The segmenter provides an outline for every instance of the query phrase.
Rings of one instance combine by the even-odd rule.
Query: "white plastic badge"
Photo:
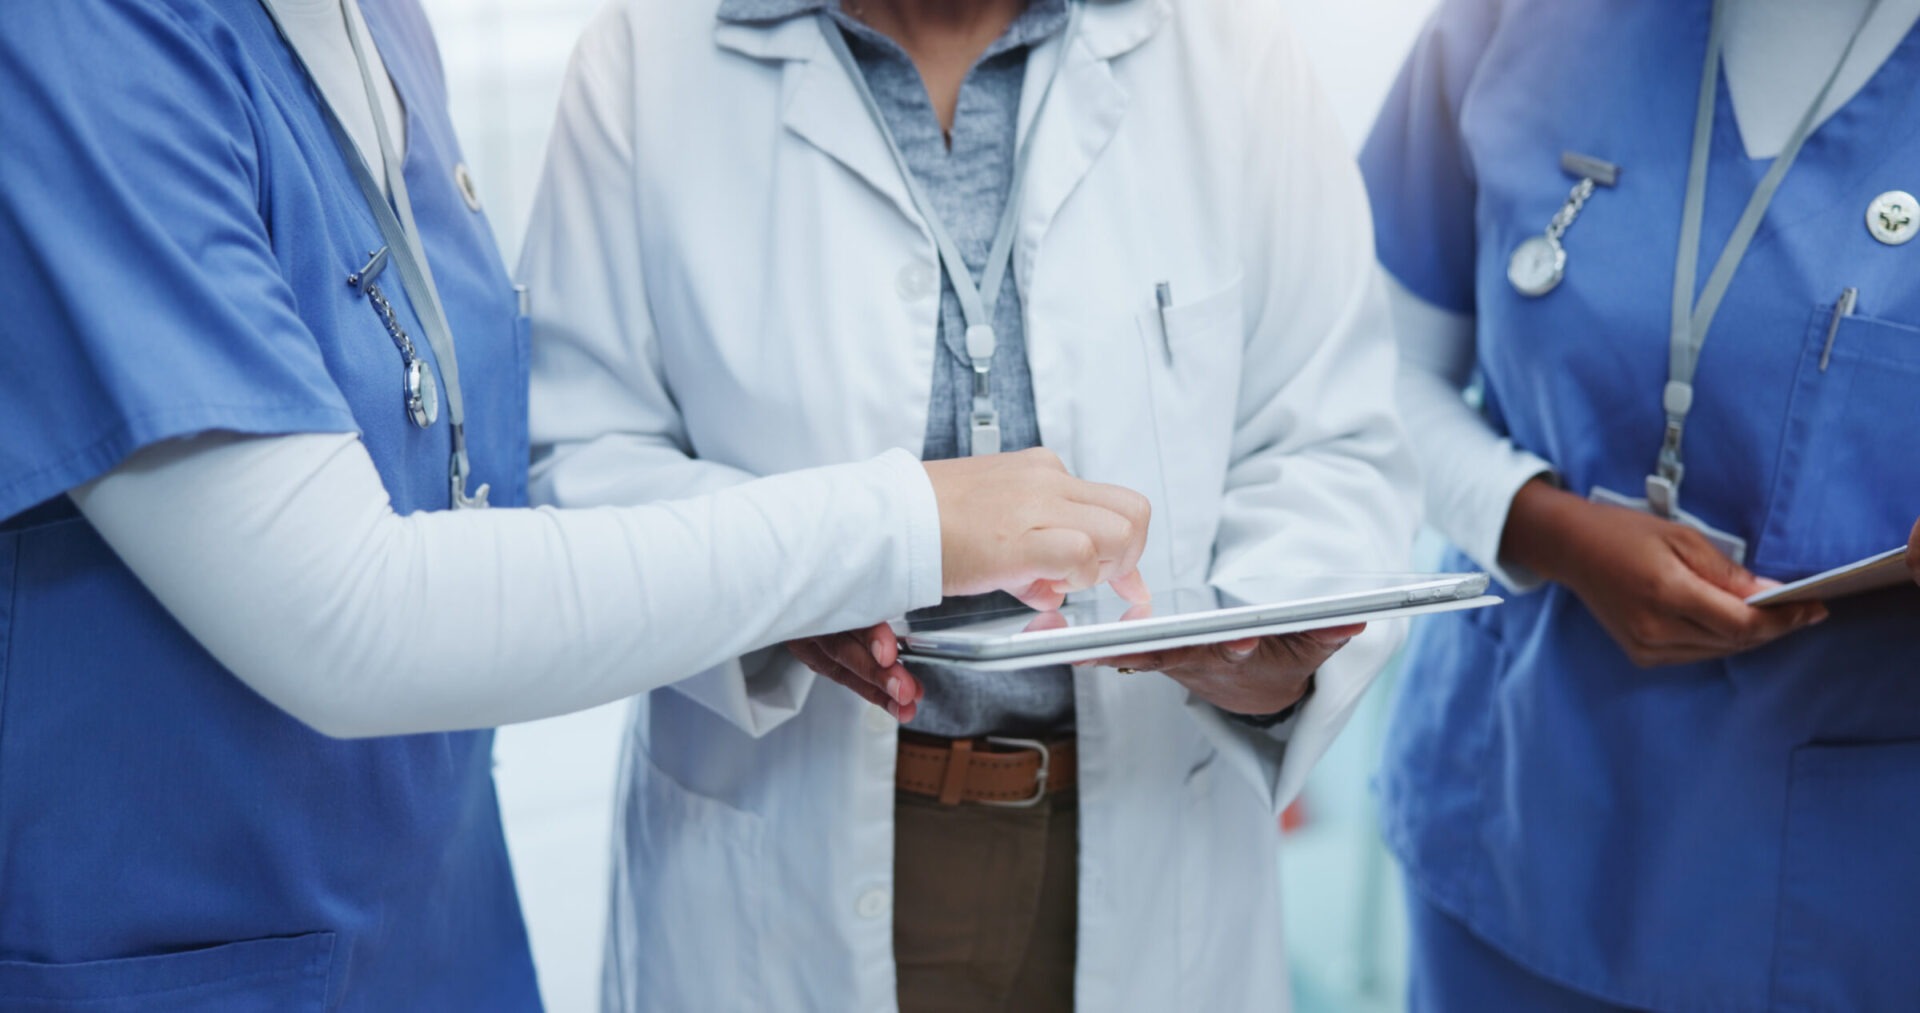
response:
[[[1590,492],[1588,499],[1592,502],[1631,509],[1682,524],[1699,532],[1717,549],[1736,563],[1744,566],[1748,547],[1747,540],[1712,527],[1695,515],[1678,509],[1669,518],[1653,508],[1647,499],[1627,496],[1596,485]]]

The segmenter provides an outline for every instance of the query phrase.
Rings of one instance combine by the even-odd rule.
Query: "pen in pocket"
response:
[[[1839,327],[1843,319],[1853,314],[1857,303],[1858,291],[1853,287],[1847,287],[1834,305],[1826,334],[1824,347],[1818,368],[1823,373],[1828,370]]]
[[[1169,365],[1173,360],[1173,352],[1171,332],[1168,323],[1168,312],[1172,304],[1170,282],[1162,281],[1155,286],[1155,298],[1160,321],[1165,352]]]

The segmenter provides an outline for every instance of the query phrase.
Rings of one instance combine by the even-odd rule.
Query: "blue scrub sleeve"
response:
[[[255,137],[257,113],[244,88],[238,46],[214,24],[188,24],[211,15],[164,0],[62,0],[10,5],[0,50],[0,268],[7,296],[0,314],[0,521],[102,475],[136,449],[165,439],[217,430],[246,433],[353,432],[356,426],[273,254],[261,208],[264,188]]]
[[[1476,182],[1459,124],[1464,97],[1499,17],[1499,0],[1445,0],[1423,31],[1400,73],[1362,151],[1361,166],[1373,208],[1378,260],[1402,285],[1431,304],[1462,315],[1475,314]]]

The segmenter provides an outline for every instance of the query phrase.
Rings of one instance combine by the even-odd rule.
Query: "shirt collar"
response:
[[[865,27],[842,13],[840,0],[721,0],[716,17],[723,22],[766,25],[824,11],[832,12],[841,23]],[[1035,45],[1064,28],[1068,18],[1068,0],[1029,0],[1027,5],[998,40],[983,54],[982,60],[1017,47]]]

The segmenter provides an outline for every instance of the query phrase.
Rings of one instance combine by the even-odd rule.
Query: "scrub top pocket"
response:
[[[1920,511],[1920,327],[1864,316],[1842,316],[1829,344],[1830,307],[1813,314],[1791,396],[1770,514],[1753,562],[1759,573],[1785,579],[1820,572],[1904,544]]]
[[[63,964],[0,960],[0,1008],[15,1013],[129,1013],[189,1009],[215,1009],[232,1013],[318,1013],[325,1009],[335,941],[334,932],[319,932],[296,936],[250,940],[167,954]]]
[[[1920,811],[1912,804],[1920,789],[1920,740],[1876,744],[1808,746],[1795,751],[1792,758],[1781,875],[1781,904],[1773,981],[1773,1009],[1800,1011],[1911,1009],[1920,991],[1920,965],[1912,957],[1913,940],[1920,939],[1920,869],[1914,860],[1915,841],[1920,841]]]
[[[1223,494],[1218,478],[1227,469],[1238,406],[1244,336],[1241,282],[1237,276],[1227,285],[1212,287],[1200,298],[1138,313],[1136,323],[1148,365],[1150,403],[1164,491],[1164,513],[1154,519],[1170,532],[1175,580],[1182,584],[1198,584],[1207,577]]]

